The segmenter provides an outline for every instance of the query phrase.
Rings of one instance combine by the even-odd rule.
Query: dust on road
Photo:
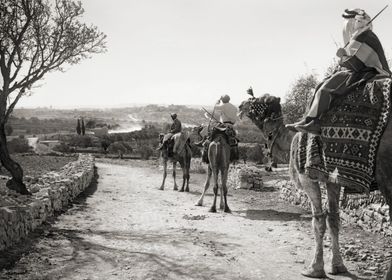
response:
[[[202,189],[205,175],[199,174],[191,174],[190,193],[180,193],[172,190],[172,179],[168,177],[165,191],[158,191],[161,181],[161,170],[137,161],[130,161],[125,165],[103,162],[97,162],[99,178],[74,204],[67,212],[57,217],[49,224],[44,226],[19,249],[11,251],[0,263],[10,266],[0,272],[0,279],[176,279],[308,279],[300,275],[301,270],[311,261],[313,245],[310,223],[310,216],[300,209],[278,200],[278,191],[257,192],[242,190],[229,190],[228,202],[234,214],[216,213],[209,213],[208,209],[212,202],[211,189],[205,199],[203,207],[194,206]],[[345,276],[330,276],[330,279],[362,279],[352,275]],[[347,262],[348,269],[355,274],[356,268],[353,263]],[[328,252],[326,252],[326,270],[328,270]]]

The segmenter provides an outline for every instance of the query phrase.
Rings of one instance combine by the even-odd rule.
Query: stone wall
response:
[[[243,164],[239,164],[230,166],[227,185],[232,188],[237,189],[241,188],[244,189],[259,189],[263,187],[263,176],[264,174],[263,169],[255,166],[247,166]]]
[[[374,191],[370,195],[358,194],[350,194],[346,196],[341,195],[340,202],[340,214],[342,222],[353,225],[357,225],[368,231],[382,233],[386,235],[392,236],[392,226],[390,225],[389,208],[384,199],[379,191]],[[310,202],[306,194],[302,190],[297,190],[293,183],[289,181],[282,181],[280,184],[281,193],[280,194],[281,199],[285,200],[293,204],[298,205],[310,211]],[[326,194],[325,189],[323,192],[323,199],[325,202]]]
[[[0,193],[5,198],[2,202],[0,209],[0,251],[20,241],[45,221],[49,217],[66,206],[77,196],[89,186],[94,176],[94,158],[90,155],[79,155],[78,160],[65,165],[62,169],[57,172],[50,172],[39,178],[34,179],[26,177],[27,187],[34,194],[30,197],[22,196],[7,191],[7,193]]]
[[[274,172],[269,172],[265,171],[265,166],[256,164],[237,164],[235,165],[231,165],[229,169],[228,182],[228,186],[235,189],[250,189],[259,190],[274,187],[276,183],[282,181],[282,180],[286,181],[288,180],[287,165],[282,165],[278,168],[274,168]]]

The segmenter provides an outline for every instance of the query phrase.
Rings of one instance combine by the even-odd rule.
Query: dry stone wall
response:
[[[340,215],[342,222],[353,225],[357,225],[368,231],[381,233],[392,237],[392,226],[390,225],[389,208],[384,199],[379,191],[375,191],[368,195],[364,194],[356,194],[342,195],[340,199]],[[306,194],[302,190],[297,190],[294,184],[289,181],[282,181],[280,184],[280,198],[293,204],[298,205],[310,211],[310,201]],[[326,199],[326,193],[324,188],[322,193],[324,202]]]
[[[33,179],[27,178],[27,186],[33,194],[32,197],[14,195],[11,199],[5,201],[10,203],[0,206],[0,251],[20,241],[45,221],[49,217],[66,206],[77,196],[89,186],[94,176],[94,158],[90,155],[79,155],[78,160],[65,165],[59,172],[50,172],[39,178]]]
[[[310,201],[305,192],[298,190],[288,177],[288,172],[287,168],[276,169],[271,173],[265,171],[262,165],[252,165],[238,164],[230,167],[228,178],[228,186],[237,189],[239,188],[260,190],[271,185],[280,189],[280,197],[294,205],[298,205],[311,212],[311,206]],[[342,195],[340,199],[340,215],[343,222],[348,224],[357,225],[368,231],[381,233],[387,235],[392,236],[392,226],[390,225],[389,208],[384,199],[379,191],[375,191],[368,195],[360,194],[351,194],[344,196]],[[326,203],[327,194],[324,187],[322,190],[323,201]],[[326,210],[326,205],[323,206]]]

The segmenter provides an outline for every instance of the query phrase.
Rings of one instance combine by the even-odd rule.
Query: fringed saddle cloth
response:
[[[324,115],[321,120],[322,127],[321,137],[310,134],[301,133],[298,150],[300,171],[307,174],[312,178],[336,183],[344,187],[347,193],[366,193],[377,189],[375,177],[375,169],[377,152],[381,137],[388,122],[391,104],[391,98],[390,94],[391,78],[383,78],[368,82],[365,87],[343,96],[336,97],[329,112]]]

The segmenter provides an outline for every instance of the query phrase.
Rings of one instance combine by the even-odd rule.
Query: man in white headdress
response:
[[[343,39],[346,46],[337,50],[337,55],[340,59],[339,63],[340,69],[318,85],[309,110],[304,119],[296,123],[286,125],[286,127],[292,130],[316,134],[320,135],[321,130],[319,122],[320,116],[328,110],[332,99],[334,95],[343,95],[363,84],[377,75],[390,76],[391,74],[384,52],[383,48],[377,36],[373,33],[372,28],[371,20],[364,10],[358,9],[344,11],[343,17],[345,21],[343,32]]]

